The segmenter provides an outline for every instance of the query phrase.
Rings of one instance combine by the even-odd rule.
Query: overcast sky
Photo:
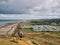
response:
[[[60,0],[0,0],[0,19],[47,19],[56,18],[60,18]]]

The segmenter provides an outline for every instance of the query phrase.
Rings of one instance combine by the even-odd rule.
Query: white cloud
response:
[[[17,18],[22,19],[20,18],[25,19],[36,19],[47,18],[59,18],[60,16],[60,0],[1,0],[0,3],[0,8],[2,11],[7,10],[7,12],[11,13],[12,12],[16,12],[14,13],[18,12],[16,13],[23,13],[21,14],[0,14],[0,18],[7,18],[8,19],[9,17],[9,19],[12,18],[12,19],[15,18],[19,19]],[[10,11],[11,12],[9,12],[9,11]],[[6,12],[5,11],[5,13],[6,13]],[[53,16],[54,17],[52,17],[52,16]]]
[[[23,20],[28,19],[47,19],[56,18],[60,18],[60,15],[54,15],[56,16],[48,15],[50,16],[46,15],[42,16],[43,15],[37,15],[39,16],[35,15],[23,15],[17,14],[19,15],[15,14],[10,15],[12,14],[0,14],[0,19],[25,19]],[[16,17],[16,15],[17,15],[17,16]]]

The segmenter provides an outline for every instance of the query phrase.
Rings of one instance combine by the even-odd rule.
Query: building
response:
[[[20,27],[23,28],[33,28],[34,31],[60,31],[60,26],[56,26],[48,25],[24,25]]]

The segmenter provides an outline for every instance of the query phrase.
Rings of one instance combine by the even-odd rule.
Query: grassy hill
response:
[[[60,19],[42,19],[38,20],[31,20],[31,24],[34,25],[34,24],[41,25],[60,25]]]
[[[35,45],[60,45],[60,32],[56,31],[58,32],[35,32],[29,29],[22,29],[23,33],[24,31],[24,36],[28,38],[27,39],[31,40],[31,42]]]
[[[31,29],[25,28],[22,29],[20,28],[18,30],[22,30],[24,34],[24,36],[21,41],[19,37],[17,32],[15,36],[3,37],[0,36],[0,45],[32,45],[33,44],[33,45],[60,45],[60,32],[59,31],[53,32],[50,31],[50,32],[36,32]],[[54,24],[56,23],[59,24],[60,23],[60,21],[58,21],[54,19],[54,21],[52,20],[50,21],[50,20],[38,20],[36,21],[36,20],[31,20],[31,22],[27,24],[33,24],[34,25],[34,24],[42,24],[43,25],[44,24],[45,25],[45,24],[48,24],[51,25],[53,22]],[[52,22],[52,23],[49,22]],[[46,23],[46,22],[48,22]],[[57,21],[57,22],[56,21]],[[58,22],[58,23],[57,22]],[[23,24],[23,23],[22,23]]]

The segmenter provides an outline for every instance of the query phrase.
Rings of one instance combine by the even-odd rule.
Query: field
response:
[[[6,38],[6,37],[0,37],[0,45],[60,45],[60,32],[35,32],[32,29],[26,29],[25,27],[24,29],[19,29],[23,31],[24,34],[24,37],[22,38],[22,40],[20,40],[17,34],[14,36]],[[11,41],[11,39],[13,39],[15,37],[16,39],[14,39],[14,41]],[[15,41],[16,40],[16,41]]]
[[[28,29],[23,29],[22,31],[24,32],[26,37],[30,40],[31,40],[33,44],[38,45],[60,45],[60,32],[56,31],[58,32],[33,32],[32,30]]]

